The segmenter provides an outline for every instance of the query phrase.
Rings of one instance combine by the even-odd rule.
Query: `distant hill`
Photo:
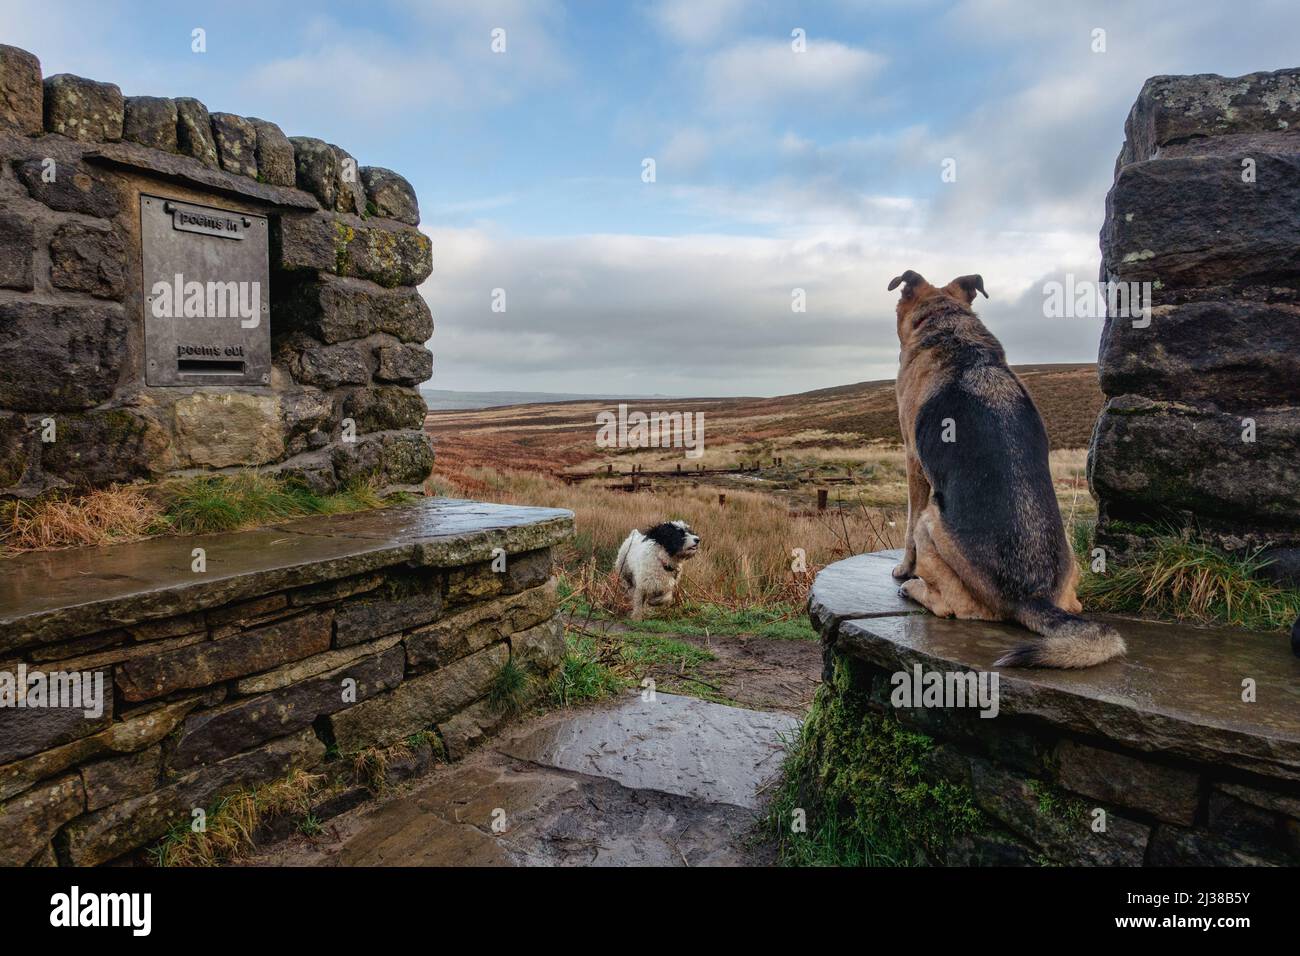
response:
[[[430,411],[425,428],[432,435],[441,467],[453,469],[478,465],[506,465],[543,471],[554,471],[602,457],[595,445],[597,413],[622,400],[646,412],[705,412],[708,445],[773,446],[787,449],[853,447],[871,443],[900,443],[893,381],[872,381],[771,398],[641,398],[625,396],[550,399],[544,402]],[[1103,402],[1095,364],[1048,364],[1016,367],[1040,410],[1053,448],[1086,448]]]
[[[514,391],[464,391],[421,388],[421,392],[430,410],[469,410],[528,404],[551,403],[591,400],[607,401],[660,398],[665,396],[626,396]]]

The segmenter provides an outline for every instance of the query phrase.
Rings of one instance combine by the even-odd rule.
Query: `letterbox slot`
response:
[[[245,362],[234,360],[181,359],[177,363],[177,370],[179,374],[204,375],[243,375],[245,371]]]

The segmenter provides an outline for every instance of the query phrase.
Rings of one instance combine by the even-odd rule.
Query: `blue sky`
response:
[[[424,228],[435,240],[435,273],[422,289],[436,316],[434,387],[713,395],[777,394],[894,375],[897,356],[888,279],[910,267],[939,282],[969,271],[983,273],[991,298],[980,310],[1015,362],[1093,361],[1100,327],[1095,320],[1042,318],[1042,284],[1069,272],[1087,280],[1097,276],[1097,234],[1127,111],[1145,78],[1156,73],[1217,72],[1230,75],[1300,65],[1300,6],[1290,1],[1061,3],[1003,0],[786,3],[729,0],[390,2],[311,5],[280,3],[34,3],[0,0],[0,40],[36,52],[47,75],[64,71],[118,83],[127,94],[196,95],[212,109],[271,118],[291,134],[316,135],[347,148],[364,164],[390,166],[407,176],[419,192]],[[191,30],[206,30],[207,53],[191,52]],[[790,312],[794,288],[806,290],[807,313]],[[508,293],[505,314],[489,310],[496,287]],[[506,52],[490,51],[492,29],[505,29]],[[943,160],[956,161],[957,181],[941,181]],[[640,179],[646,157],[656,160],[656,182]],[[1096,28],[1106,30],[1106,52],[1091,49]],[[791,49],[794,29],[805,31],[806,51]]]

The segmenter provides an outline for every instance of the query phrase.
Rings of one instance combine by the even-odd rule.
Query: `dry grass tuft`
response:
[[[6,551],[16,552],[102,545],[141,538],[157,532],[162,510],[144,490],[136,486],[113,486],[81,497],[60,496],[28,501],[7,502],[0,513],[3,519],[0,540]]]
[[[768,493],[728,490],[726,505],[718,504],[718,489],[678,482],[659,492],[631,494],[602,488],[593,483],[569,486],[549,476],[531,472],[476,468],[439,482],[457,494],[468,494],[467,486],[488,500],[566,508],[576,512],[577,537],[559,557],[562,568],[588,601],[605,610],[623,609],[623,595],[611,571],[620,544],[632,528],[644,529],[664,520],[684,518],[703,539],[702,554],[686,564],[680,588],[683,601],[736,608],[777,603],[803,604],[814,573],[828,563],[856,553],[900,546],[905,528],[905,512],[861,506],[811,515],[791,514],[787,505]],[[802,551],[802,569],[796,571],[796,548]]]
[[[253,838],[259,824],[284,815],[305,815],[309,811],[311,798],[323,784],[326,776],[310,774],[303,770],[296,770],[284,779],[249,790],[241,790],[223,799],[207,817],[203,832],[191,831],[189,821],[185,821],[152,851],[157,866],[213,866],[236,861],[254,848]]]

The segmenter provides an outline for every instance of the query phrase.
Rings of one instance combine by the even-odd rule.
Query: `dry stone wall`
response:
[[[1160,525],[1194,527],[1220,547],[1237,550],[1267,547],[1281,570],[1300,580],[1300,68],[1233,78],[1210,75],[1154,77],[1146,82],[1128,117],[1101,237],[1103,282],[1150,283],[1152,308],[1149,326],[1140,318],[1108,318],[1099,351],[1100,381],[1107,400],[1092,440],[1088,475],[1101,507],[1097,540],[1118,557],[1140,549]]]
[[[188,472],[256,466],[297,475],[318,491],[363,478],[390,488],[419,485],[432,468],[432,453],[422,429],[426,408],[416,386],[432,374],[432,357],[425,345],[434,330],[430,310],[415,288],[432,272],[432,243],[419,229],[418,202],[407,180],[387,169],[361,166],[342,148],[311,137],[287,137],[273,122],[210,111],[194,98],[125,97],[117,86],[65,74],[43,78],[37,58],[17,48],[0,45],[0,496],[30,496],[49,489],[90,487]],[[145,318],[150,290],[142,287],[142,196],[265,218],[268,226],[270,369],[265,382],[159,387],[147,384]]]
[[[329,778],[310,808],[317,819],[342,811],[368,795],[352,774],[360,753],[397,746],[398,772],[412,776],[439,759],[457,760],[498,728],[509,714],[488,693],[508,662],[524,673],[519,705],[542,691],[565,654],[550,549],[572,533],[571,512],[427,499],[421,504],[354,515],[309,518],[266,532],[148,540],[51,566],[49,555],[32,554],[6,559],[0,601],[0,866],[39,864],[96,865],[134,854],[238,790],[273,782],[300,768]],[[35,694],[73,676],[86,688],[101,682],[101,707]],[[213,574],[189,574],[189,556],[194,546],[205,548]],[[53,596],[81,586],[76,602],[33,594],[32,582],[44,578]],[[23,707],[13,703],[17,685],[27,688]]]

